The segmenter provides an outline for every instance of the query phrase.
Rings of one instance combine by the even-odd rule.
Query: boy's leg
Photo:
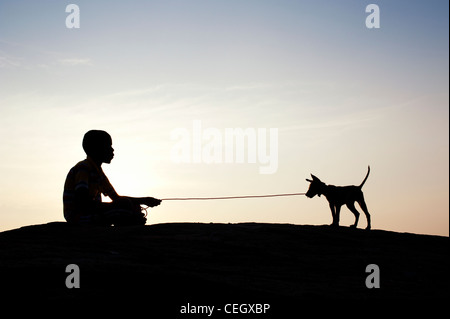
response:
[[[141,206],[125,198],[111,203],[105,204],[104,209],[102,214],[105,221],[107,221],[116,226],[145,225],[146,219],[144,215],[141,211]]]
[[[133,210],[121,210],[111,211],[110,213],[114,214],[114,218],[113,223],[116,226],[124,226],[141,225],[145,225],[146,221],[146,219],[143,213],[142,213],[139,208],[139,211]]]
[[[110,226],[113,224],[109,220],[104,218],[103,214],[96,212],[98,213],[92,212],[78,212],[80,213],[75,213],[71,216],[70,217],[66,217],[67,222],[73,225],[84,225],[105,226]]]

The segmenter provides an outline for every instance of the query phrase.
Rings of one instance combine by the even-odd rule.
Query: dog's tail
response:
[[[370,171],[370,166],[368,166],[368,171],[363,181],[362,182],[359,186],[359,188],[362,188],[366,181],[369,175]]]

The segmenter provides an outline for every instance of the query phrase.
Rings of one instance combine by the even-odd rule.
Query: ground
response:
[[[282,310],[291,314],[302,311],[298,308],[326,300],[342,300],[343,305],[355,300],[373,304],[398,300],[418,300],[440,304],[449,297],[449,238],[378,230],[369,231],[340,227],[260,223],[226,224],[176,223],[129,227],[78,227],[59,222],[30,226],[0,233],[0,275],[2,295],[13,301],[29,298],[56,303],[94,301],[100,303],[144,302],[147,308],[168,312],[163,318],[180,318],[180,310],[184,306],[214,305],[224,314],[225,304],[271,304],[272,315]],[[366,278],[372,274],[365,271],[368,264],[376,264],[379,268],[380,288],[367,289]],[[68,264],[78,265],[80,288],[66,288],[66,278],[74,273],[65,271]],[[216,310],[213,319],[220,314]]]

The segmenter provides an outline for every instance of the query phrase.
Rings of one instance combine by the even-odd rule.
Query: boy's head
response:
[[[112,141],[111,137],[107,132],[100,130],[89,130],[84,136],[82,144],[84,150],[86,154],[95,160],[106,163],[110,163],[114,156],[114,150],[112,147]]]

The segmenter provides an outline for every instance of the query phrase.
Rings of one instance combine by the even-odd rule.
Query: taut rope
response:
[[[259,198],[275,197],[290,196],[295,196],[304,195],[307,193],[287,193],[285,194],[277,194],[257,195],[236,196],[215,197],[202,197],[182,198],[165,198],[161,200],[166,201],[172,201],[191,200],[217,200],[234,199],[238,199]]]

